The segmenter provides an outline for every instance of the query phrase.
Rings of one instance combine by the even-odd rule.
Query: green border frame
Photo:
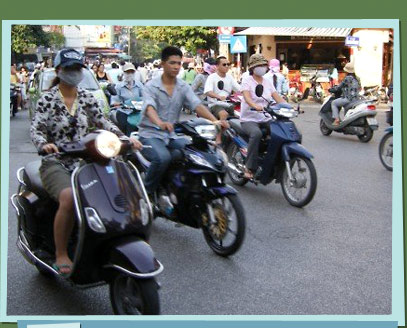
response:
[[[292,0],[288,3],[280,2],[275,2],[260,0],[253,4],[209,1],[204,1],[199,9],[199,3],[182,0],[155,4],[153,10],[149,4],[139,2],[116,4],[103,0],[91,3],[75,0],[70,0],[69,2],[51,3],[43,1],[28,1],[24,0],[18,2],[14,7],[12,3],[5,3],[1,5],[0,17],[7,20],[36,19],[51,19],[55,20],[74,19],[116,20],[131,19],[214,19],[282,19],[368,19],[376,18],[400,19],[400,68],[401,76],[407,76],[407,42],[402,40],[407,36],[407,2],[391,0],[383,1],[373,0],[358,3],[354,1],[344,0],[336,3],[328,1],[315,0],[311,2]],[[406,103],[406,84],[401,80],[401,109]],[[406,127],[407,116],[401,111],[402,126]],[[406,178],[403,174],[403,195],[406,190]],[[0,324],[1,327],[16,327],[16,323],[10,324]],[[405,133],[402,129],[402,149],[404,150]],[[407,154],[403,151],[402,158],[405,164]],[[407,207],[403,206],[404,219]],[[404,223],[403,236],[406,232],[406,227]],[[404,173],[404,164],[401,171]]]

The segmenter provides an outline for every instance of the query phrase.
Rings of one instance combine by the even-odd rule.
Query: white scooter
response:
[[[336,87],[334,87],[329,89],[332,95],[326,98],[320,110],[319,115],[321,116],[320,125],[320,129],[323,135],[328,136],[334,131],[345,134],[356,135],[360,141],[365,143],[370,141],[373,136],[373,131],[378,129],[378,123],[375,117],[377,113],[376,107],[372,102],[365,99],[359,99],[354,101],[343,107],[345,112],[344,118],[339,125],[333,125],[332,110],[331,105],[332,101],[340,97],[342,91]]]

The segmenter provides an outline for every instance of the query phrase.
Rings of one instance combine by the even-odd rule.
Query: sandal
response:
[[[340,120],[339,119],[335,119],[333,123],[332,124],[333,126],[337,126],[341,124]]]
[[[248,170],[246,170],[244,174],[244,178],[250,180],[252,180],[254,177],[252,172]]]
[[[68,264],[63,264],[57,265],[55,262],[52,266],[52,268],[58,272],[58,274],[64,277],[66,277],[70,275],[72,271],[72,265]],[[69,272],[61,272],[61,269],[70,269]]]

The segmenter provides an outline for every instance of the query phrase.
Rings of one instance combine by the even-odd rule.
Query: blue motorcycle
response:
[[[312,161],[313,155],[301,145],[302,137],[291,119],[297,116],[300,111],[289,108],[284,104],[271,105],[270,102],[263,112],[271,115],[270,129],[264,130],[262,139],[260,143],[259,156],[259,167],[252,180],[244,177],[247,149],[249,138],[242,129],[239,119],[232,118],[229,121],[231,128],[226,131],[223,141],[223,143],[229,159],[228,170],[228,174],[233,183],[241,186],[245,185],[249,181],[257,185],[260,181],[264,186],[275,180],[276,183],[280,183],[285,197],[290,204],[297,207],[302,207],[308,204],[313,198],[316,191],[317,183],[317,177],[316,170]],[[262,85],[258,85],[256,89],[256,96],[261,97],[263,93],[263,89]]]
[[[383,165],[387,170],[392,171],[393,169],[393,105],[390,106],[390,111],[386,112],[386,122],[391,126],[386,129],[385,134],[382,138],[379,145],[379,157]],[[391,99],[392,101],[392,94]]]

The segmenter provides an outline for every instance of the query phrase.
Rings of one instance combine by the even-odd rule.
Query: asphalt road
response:
[[[238,315],[367,314],[391,314],[391,270],[391,202],[392,174],[384,169],[378,157],[378,145],[386,127],[384,112],[376,115],[380,125],[371,142],[363,144],[354,136],[346,136],[335,133],[328,137],[322,136],[319,130],[318,106],[311,102],[303,104],[304,114],[294,120],[303,134],[303,145],[313,154],[318,176],[318,187],[313,201],[303,209],[292,208],[284,198],[279,185],[237,187],[246,211],[247,223],[246,239],[240,251],[228,259],[218,257],[207,247],[201,231],[186,227],[175,227],[174,223],[159,219],[154,222],[151,245],[165,268],[159,279],[162,285],[160,292],[162,314],[187,315]],[[79,290],[60,280],[44,278],[21,256],[16,247],[16,216],[10,205],[9,217],[7,315],[112,315],[107,286],[84,290]],[[17,183],[15,173],[18,168],[37,157],[29,136],[28,112],[20,112],[11,122],[10,169],[9,195],[16,191]]]

